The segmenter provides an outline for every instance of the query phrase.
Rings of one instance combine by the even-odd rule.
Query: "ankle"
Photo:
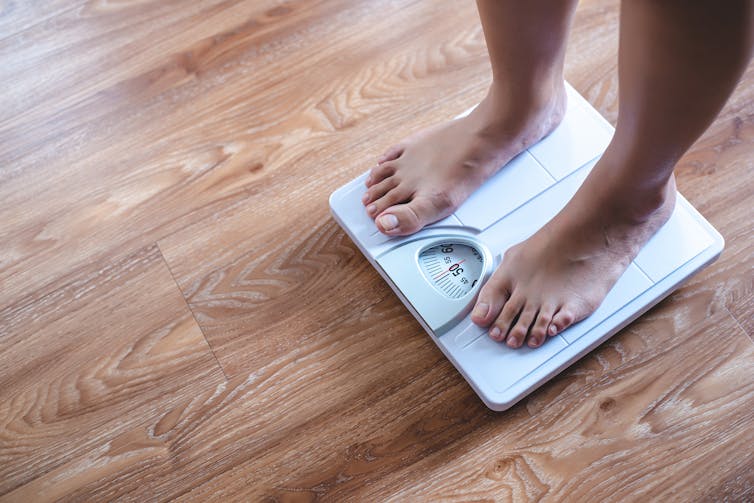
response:
[[[518,132],[533,126],[553,127],[561,121],[565,113],[566,103],[565,85],[561,79],[559,86],[550,82],[519,88],[511,85],[495,82],[490,87],[484,101],[488,106],[484,107],[492,113],[485,122],[491,130],[500,131]]]
[[[547,78],[529,81],[493,80],[488,91],[487,98],[506,110],[516,109],[527,110],[543,108],[558,100],[565,91],[562,75],[557,78]]]
[[[673,176],[661,184],[642,187],[629,187],[623,186],[621,190],[615,191],[616,195],[613,200],[613,206],[618,214],[629,223],[640,225],[654,218],[658,212],[665,211],[671,203],[675,202],[675,184]]]
[[[676,187],[672,164],[647,158],[646,154],[624,149],[621,142],[614,139],[593,170],[591,189],[604,204],[616,210],[614,214],[624,216],[626,221],[640,224],[653,217],[656,212],[665,208],[675,200]]]

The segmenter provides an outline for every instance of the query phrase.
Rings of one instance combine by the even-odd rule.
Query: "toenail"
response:
[[[384,230],[390,230],[394,229],[398,227],[398,221],[397,217],[391,214],[387,214],[380,217],[380,223]]]
[[[490,338],[491,337],[494,339],[499,339],[501,332],[500,328],[496,326],[489,331]]]
[[[485,318],[489,310],[489,306],[487,303],[481,302],[476,305],[471,315],[477,318]]]
[[[556,326],[554,325],[550,325],[549,330],[549,334],[552,335],[556,335],[558,330]]]
[[[362,197],[361,199],[364,204],[365,204],[369,201],[369,197],[368,193],[365,193]]]
[[[540,343],[539,340],[535,339],[531,339],[529,342],[529,346],[533,348],[538,347]]]
[[[509,337],[508,341],[508,345],[513,348],[518,347],[519,344],[517,339],[514,337]]]
[[[365,184],[368,186],[371,181],[371,175],[369,175],[365,180]]]
[[[377,208],[375,204],[372,204],[367,207],[367,211],[369,214],[373,214],[376,212]]]

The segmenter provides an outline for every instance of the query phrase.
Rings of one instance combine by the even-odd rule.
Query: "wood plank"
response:
[[[201,332],[179,292],[157,247],[152,245],[115,262],[102,261],[66,278],[51,293],[35,297],[30,295],[0,312],[0,495],[61,467],[69,458],[108,448],[112,440],[161,410],[169,410],[200,388],[224,383],[224,377]]]
[[[230,470],[241,461],[254,459],[264,453],[273,454],[287,445],[290,437],[309,438],[312,430],[336,426],[332,419],[336,417],[368,414],[363,398],[367,389],[376,388],[392,408],[397,400],[406,400],[407,390],[398,399],[392,394],[404,387],[393,383],[388,390],[379,390],[379,383],[390,383],[392,375],[409,384],[413,376],[431,370],[439,377],[443,375],[456,379],[440,355],[415,367],[410,374],[396,372],[401,368],[405,369],[413,357],[406,355],[392,364],[393,373],[385,374],[385,368],[375,366],[370,354],[392,353],[407,330],[397,330],[384,340],[385,327],[396,327],[392,317],[403,309],[390,296],[386,303],[387,312],[375,309],[361,314],[361,318],[375,321],[368,345],[359,337],[343,337],[353,333],[348,322],[328,340],[281,357],[271,364],[211,389],[195,392],[173,410],[152,418],[149,423],[125,435],[138,439],[134,451],[144,448],[131,465],[118,466],[118,471],[94,476],[85,468],[92,458],[115,463],[108,450],[97,449],[73,459],[69,468],[75,473],[81,472],[80,483],[95,484],[91,494],[99,494],[99,490],[139,495],[143,491],[151,496],[169,497],[189,491],[212,475]],[[332,367],[333,362],[342,365],[338,355],[354,352],[353,347],[363,348],[363,354],[346,369]],[[171,455],[164,459],[159,453],[150,454],[157,440]],[[50,487],[45,478],[32,483],[31,487]],[[415,321],[406,318],[406,328],[415,333]],[[413,337],[414,342],[426,347],[426,337]],[[76,492],[75,481],[70,481],[67,490]],[[326,386],[332,391],[322,397],[322,386]],[[249,480],[255,480],[256,472],[248,473]],[[95,472],[100,470],[100,463],[93,463]]]
[[[196,56],[205,56],[211,46],[206,40],[235,27],[247,17],[251,20],[264,16],[264,10],[273,6],[271,2],[237,2],[233,5],[219,0],[184,4],[175,0],[167,1],[151,1],[133,3],[65,2],[65,9],[58,12],[50,5],[40,8],[55,18],[49,21],[35,24],[20,35],[0,40],[0,56],[6,64],[0,70],[0,76],[8,88],[1,98],[3,126],[12,121],[13,130],[34,121],[37,132],[44,131],[42,118],[53,119],[74,106],[91,105],[85,110],[90,113],[113,112],[113,105],[135,98],[145,90],[133,84],[150,84],[139,74],[154,72],[151,76],[155,85],[155,74],[168,73],[170,62],[177,56],[176,49],[185,48],[191,50],[206,49]],[[92,117],[69,115],[67,119],[49,132],[59,135],[67,129],[91,121]],[[20,144],[4,145],[4,150],[19,151]],[[39,142],[39,137],[24,135],[24,142]],[[196,66],[194,70],[207,70]],[[128,95],[119,97],[125,91]]]
[[[51,0],[35,2],[31,1],[21,3],[10,0],[0,1],[0,46],[9,41],[15,42],[22,38],[21,34],[36,25],[49,22],[59,17],[65,13],[81,7],[83,1],[74,2],[63,0]]]
[[[97,55],[124,61],[104,73],[97,63],[84,59],[80,78],[63,78],[63,86],[74,91],[62,97],[44,95],[40,102],[0,123],[0,134],[6,140],[0,144],[0,200],[0,232],[10,244],[0,264],[3,300],[40,288],[63,271],[117,250],[139,249],[199,218],[215,218],[220,206],[246,204],[245,198],[266,188],[273,171],[289,165],[318,142],[309,140],[336,128],[348,127],[352,118],[337,115],[344,105],[342,83],[315,68],[348,68],[352,61],[362,61],[409,35],[408,31],[379,36],[379,26],[362,32],[362,36],[380,40],[376,47],[360,44],[357,26],[341,30],[348,18],[365,18],[381,12],[377,2],[305,2],[287,10],[261,9],[270,5],[245,2],[211,16],[203,11],[169,26],[170,31],[198,25],[176,39],[160,33],[162,44],[186,43],[178,49],[151,42],[149,35],[162,25],[147,22],[143,40],[127,30],[150,12],[125,18],[116,38]],[[374,89],[374,103],[384,102],[393,89]],[[327,51],[329,41],[343,39],[342,53]],[[418,61],[416,72],[432,72],[431,61]],[[312,42],[311,53],[299,50],[304,36]],[[134,42],[122,49],[118,37],[134,38]],[[327,115],[333,113],[345,122],[332,124]],[[20,79],[14,89],[33,84]],[[91,82],[86,79],[96,72],[103,75]],[[312,25],[306,28],[298,26],[306,20]],[[82,233],[97,239],[80,239]],[[425,4],[417,13],[430,10]],[[128,51],[129,59],[117,51]],[[370,106],[358,113],[370,113]]]
[[[321,422],[316,415],[311,423],[291,428],[285,444],[261,454],[191,492],[190,499],[213,497],[284,501],[326,498],[342,501],[507,499],[592,500],[643,498],[694,500],[704,498],[742,500],[752,495],[754,457],[749,453],[730,457],[736,445],[750,445],[754,438],[751,428],[754,388],[746,377],[754,368],[754,347],[724,309],[714,308],[712,291],[707,290],[669,301],[504,415],[486,411],[465,385],[458,386],[429,369],[426,374],[401,386],[397,394],[409,400],[401,407],[365,396],[369,409],[356,409],[354,419],[346,412],[338,413],[336,422]],[[676,304],[697,306],[696,316],[678,317]],[[409,348],[419,365],[428,360],[424,349]],[[257,478],[238,480],[241,473],[254,474]],[[712,345],[708,343],[710,333],[720,334]],[[402,348],[394,348],[394,356],[400,358]]]
[[[735,318],[741,327],[749,336],[754,342],[754,294],[749,294],[748,296],[729,301],[731,305],[728,309]]]
[[[388,61],[354,61],[348,72],[338,71],[340,79],[322,90],[322,96],[311,102],[311,107],[291,116],[286,126],[294,137],[304,141],[288,140],[281,155],[270,155],[265,161],[264,189],[249,193],[244,206],[227,206],[213,218],[200,221],[160,240],[160,245],[182,289],[226,371],[231,375],[248,364],[240,351],[258,333],[259,327],[267,327],[266,343],[285,350],[279,339],[290,340],[289,327],[299,328],[298,337],[309,337],[314,328],[304,320],[323,320],[339,298],[349,276],[326,267],[347,267],[352,245],[346,245],[344,257],[330,242],[337,231],[327,209],[327,197],[336,187],[366,169],[377,155],[380,147],[373,139],[395,133],[394,107],[384,105],[381,95],[396,75],[408,74],[408,81],[393,93],[391,100],[405,106],[407,119],[401,122],[405,135],[413,128],[429,125],[450,108],[445,117],[458,113],[475,101],[466,88],[449,95],[446,87],[437,85],[441,79],[468,79],[463,66],[471,49],[483,50],[479,25],[464,31],[456,29],[454,38],[447,39],[454,23],[451,19],[425,19],[427,26],[419,45],[405,46]],[[318,307],[310,296],[333,295],[332,304]],[[294,309],[284,309],[292,295],[297,295],[302,305]],[[354,97],[347,104],[334,101],[345,92]],[[487,78],[486,74],[476,87],[482,92]],[[432,63],[438,67],[429,73],[424,67]],[[344,300],[358,298],[350,290]],[[311,314],[303,311],[304,305],[312,309]],[[334,326],[338,318],[331,318],[328,322]],[[278,141],[274,136],[264,142]],[[289,328],[276,332],[277,326]]]
[[[634,497],[691,500],[703,498],[741,500],[752,495],[752,454],[730,455],[731,449],[751,443],[753,386],[748,378],[754,366],[754,345],[743,334],[727,311],[716,305],[714,291],[691,285],[505,414],[489,412],[409,318],[396,334],[385,330],[402,308],[389,295],[378,309],[361,315],[374,326],[372,334],[353,333],[350,322],[332,339],[305,346],[252,373],[196,395],[169,412],[129,432],[109,450],[98,449],[68,463],[67,496],[148,497],[156,498],[274,500],[327,498],[342,501],[499,498],[526,499],[622,499]],[[61,496],[56,471],[29,485]],[[694,306],[686,316],[677,315],[682,306]],[[343,365],[342,354],[353,355],[349,365]]]
[[[743,80],[715,122],[682,160],[676,170],[680,189],[722,234],[727,243],[720,260],[702,275],[710,285],[717,285],[717,294],[722,302],[751,338],[754,331],[754,266],[754,229],[751,225],[754,160],[751,154],[754,149],[754,66],[750,64]]]

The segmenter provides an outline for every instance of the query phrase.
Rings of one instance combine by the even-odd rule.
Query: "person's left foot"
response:
[[[367,189],[362,200],[367,212],[381,232],[391,236],[408,235],[449,215],[477,188],[515,156],[547,135],[559,124],[565,114],[566,96],[563,81],[559,79],[553,84],[543,82],[524,96],[511,95],[508,91],[491,86],[489,94],[469,115],[423,131],[388,149],[372,170],[366,181]]]
[[[661,191],[641,196],[622,185],[611,184],[607,166],[601,160],[573,198],[562,211],[530,238],[506,251],[501,264],[481,290],[472,313],[472,322],[488,328],[489,337],[516,349],[526,341],[530,347],[539,347],[547,336],[554,336],[594,312],[646,242],[669,219],[675,204],[675,185],[673,177]]]

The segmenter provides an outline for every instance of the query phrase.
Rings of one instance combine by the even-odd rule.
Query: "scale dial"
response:
[[[459,299],[472,291],[482,277],[484,268],[484,260],[481,252],[473,246],[468,244],[449,241],[428,247],[419,254],[418,259],[420,268],[425,277],[432,286],[447,297],[453,299]]]

